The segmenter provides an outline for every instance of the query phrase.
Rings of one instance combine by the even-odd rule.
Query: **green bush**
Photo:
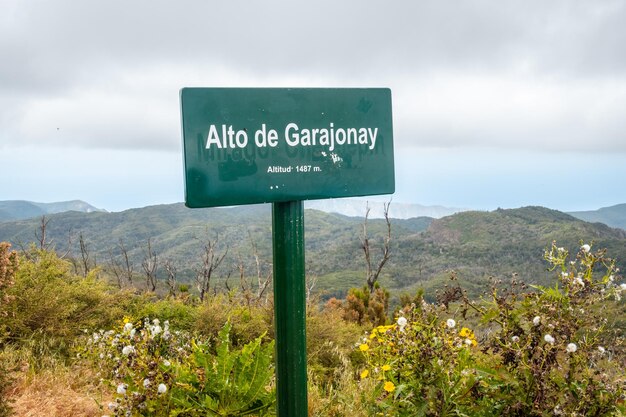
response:
[[[205,342],[195,342],[187,331],[170,331],[169,322],[145,319],[143,323],[125,323],[116,329],[95,332],[77,346],[78,354],[92,366],[100,369],[100,375],[112,390],[116,400],[107,405],[108,411],[117,416],[137,415],[148,416],[223,416],[264,415],[270,410],[276,399],[273,384],[273,343],[262,344],[262,336],[246,344],[240,350],[232,350],[229,334],[231,327],[228,322],[220,331],[215,346]]]
[[[12,296],[8,292],[13,285],[15,276],[18,266],[18,259],[16,251],[10,251],[10,244],[4,242],[0,242],[0,320],[2,320],[8,315],[7,308],[7,304],[12,300]],[[7,392],[10,386],[13,381],[5,364],[4,361],[0,360],[0,417],[4,417],[10,415],[11,410],[9,402],[7,398]],[[0,324],[0,343],[5,330],[5,324]]]
[[[619,284],[614,261],[606,257],[604,251],[592,252],[590,245],[583,245],[573,261],[566,250],[554,245],[544,254],[552,270],[558,273],[555,287],[535,287],[535,291],[523,293],[492,288],[490,299],[480,303],[472,303],[465,299],[465,308],[477,311],[484,327],[473,330],[467,327],[460,327],[452,317],[441,316],[443,312],[428,304],[414,305],[392,325],[376,327],[359,346],[358,350],[366,359],[360,375],[372,412],[387,415],[432,415],[529,416],[564,415],[605,416],[621,415],[625,412],[626,384],[623,375],[623,357],[613,357],[614,347],[622,342],[616,339],[615,345],[605,345],[607,317],[601,313],[608,304],[620,300],[626,284]],[[372,380],[376,381],[372,392],[366,390]],[[478,341],[475,334],[482,334]]]
[[[207,298],[198,308],[195,330],[208,337],[216,338],[225,322],[231,322],[230,339],[234,346],[241,346],[263,335],[268,340],[273,338],[273,309],[271,304],[254,304],[246,305],[243,300],[231,294],[229,296],[223,295],[217,295]]]
[[[9,342],[25,344],[36,344],[41,341],[49,348],[65,351],[74,337],[80,334],[83,329],[96,328],[108,324],[111,320],[108,307],[110,300],[107,285],[96,279],[96,271],[92,271],[87,277],[73,275],[70,262],[60,258],[54,252],[32,249],[27,258],[22,258],[15,276],[15,283],[7,292],[12,297],[7,306],[8,314],[5,321],[6,337]]]
[[[170,414],[193,417],[208,416],[227,416],[264,415],[272,411],[275,401],[273,358],[274,341],[263,345],[261,336],[246,344],[239,350],[232,351],[229,335],[231,327],[228,322],[219,333],[214,354],[206,343],[194,345],[191,360],[178,363],[176,367],[176,383],[172,389],[171,400],[177,411]]]
[[[197,306],[186,303],[182,300],[178,299],[169,299],[165,300],[154,300],[143,304],[136,314],[138,318],[149,317],[160,319],[162,322],[169,321],[176,324],[179,330],[192,331],[197,323],[198,310]]]

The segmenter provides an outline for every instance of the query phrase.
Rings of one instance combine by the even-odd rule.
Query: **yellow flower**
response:
[[[473,338],[473,333],[469,328],[463,327],[459,333],[459,336],[465,338]]]
[[[367,351],[369,349],[369,345],[365,344],[361,344],[359,347],[359,349],[363,352]]]
[[[362,371],[360,375],[360,378],[363,379],[367,378],[369,374],[369,371],[366,369]]]
[[[382,371],[387,371],[391,370],[391,369],[390,365],[386,364],[381,367]]]
[[[395,390],[395,386],[393,382],[389,381],[386,381],[383,387],[384,390],[388,392],[392,392]]]

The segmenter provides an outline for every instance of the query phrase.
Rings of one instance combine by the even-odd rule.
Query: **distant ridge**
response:
[[[606,248],[620,269],[626,270],[626,231],[599,223],[589,223],[557,210],[533,206],[514,209],[500,209],[493,211],[466,211],[437,219],[418,217],[407,219],[392,219],[392,257],[385,269],[381,284],[390,289],[414,293],[420,286],[431,296],[449,282],[449,271],[455,271],[472,296],[480,296],[489,285],[488,277],[508,278],[514,275],[523,282],[544,285],[552,279],[552,272],[547,272],[542,253],[555,241],[575,256],[582,242],[592,242],[595,249]],[[181,203],[160,205],[109,213],[89,213],[70,211],[50,215],[46,231],[48,242],[60,253],[67,253],[69,258],[80,256],[79,234],[83,236],[89,252],[104,267],[114,258],[119,260],[121,242],[128,250],[128,255],[138,275],[148,240],[161,261],[169,260],[179,267],[181,282],[193,282],[205,239],[219,240],[220,251],[229,248],[228,255],[216,277],[223,279],[237,273],[236,266],[243,263],[247,273],[256,269],[251,247],[253,243],[268,269],[272,259],[271,206],[267,204],[218,208],[188,209]],[[345,297],[348,288],[363,285],[363,252],[360,242],[363,227],[363,213],[353,217],[307,209],[305,224],[307,267],[311,274],[319,277],[317,289],[331,296]],[[0,241],[11,242],[17,249],[35,241],[40,221],[36,218],[0,222]],[[378,255],[386,230],[385,220],[372,219],[368,224],[368,237]],[[382,202],[370,202],[370,207],[382,206]],[[164,272],[161,268],[158,279],[164,279]]]
[[[584,211],[570,212],[569,214],[579,219],[590,222],[598,222],[603,223],[611,227],[621,228],[626,230],[626,204],[619,204],[613,206],[601,208],[597,210],[589,211]]]
[[[351,217],[364,217],[368,204],[370,209],[369,218],[384,218],[383,205],[382,201],[368,201],[364,199],[355,199],[345,198],[343,199],[311,200],[305,202],[305,207],[322,211],[328,213],[336,213]],[[420,217],[440,218],[464,211],[469,211],[469,209],[459,208],[452,208],[441,206],[427,206],[416,204],[397,203],[392,201],[389,210],[389,217],[397,219],[406,219]]]
[[[74,200],[62,202],[44,203],[34,202],[22,200],[8,200],[4,201],[0,201],[0,221],[4,221],[21,220],[49,214],[54,214],[69,211],[74,211],[86,213],[97,212],[104,212],[105,210],[99,209],[81,200]]]

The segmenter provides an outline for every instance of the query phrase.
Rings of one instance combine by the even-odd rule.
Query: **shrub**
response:
[[[207,344],[194,344],[191,360],[179,362],[176,367],[176,383],[173,387],[171,397],[172,405],[178,411],[172,415],[199,416],[233,416],[256,415],[261,416],[271,411],[275,401],[273,357],[274,341],[263,345],[261,336],[246,344],[239,350],[231,350],[229,335],[231,326],[228,322],[219,333],[214,355]]]
[[[207,298],[198,308],[195,330],[208,337],[217,338],[223,322],[231,322],[230,339],[234,346],[240,346],[263,335],[269,340],[273,337],[273,310],[271,304],[254,304],[248,305],[241,299],[224,295],[217,295]]]
[[[442,312],[427,304],[414,305],[392,325],[376,327],[358,347],[366,362],[359,375],[363,381],[376,380],[374,395],[370,402],[372,412],[388,415],[488,415],[527,416],[562,415],[604,416],[624,413],[626,382],[621,371],[624,365],[612,358],[613,346],[604,344],[613,339],[618,346],[622,340],[606,338],[606,306],[611,302],[620,300],[626,284],[619,284],[614,261],[605,256],[605,251],[592,252],[590,245],[583,245],[575,259],[570,260],[567,251],[554,245],[544,253],[551,270],[558,272],[555,287],[534,287],[535,291],[524,293],[492,289],[491,298],[481,303],[472,303],[465,299],[465,308],[477,311],[486,330],[478,342],[474,331],[467,327],[460,327],[454,319],[440,316]],[[463,299],[463,291],[455,291]]]
[[[33,249],[27,258],[21,260],[15,275],[15,283],[9,290],[9,294],[12,298],[7,306],[8,314],[5,321],[8,342],[31,346],[55,353],[65,354],[74,337],[80,334],[83,329],[103,326],[110,322],[109,309],[110,298],[107,285],[96,279],[95,270],[86,277],[73,275],[71,264],[50,251]]]
[[[344,320],[354,322],[360,325],[372,324],[373,326],[386,324],[387,320],[387,314],[389,299],[389,292],[376,283],[374,290],[371,294],[367,286],[362,289],[351,288],[344,303],[332,297],[327,303],[326,307],[332,309],[337,309],[342,311]]]
[[[18,259],[16,251],[10,251],[10,244],[4,242],[0,242],[0,319],[7,316],[6,306],[10,302],[12,298],[8,293],[9,288],[13,286],[15,274],[18,267]],[[7,392],[12,382],[9,371],[3,361],[0,361],[0,417],[8,416],[11,410],[9,402],[7,398]],[[0,325],[0,342],[4,332],[4,325]]]
[[[14,285],[15,274],[18,267],[18,257],[16,252],[10,250],[11,244],[4,242],[0,242],[0,317],[6,317],[7,313],[7,305],[12,298],[8,292],[9,288]]]
[[[185,331],[170,331],[169,322],[162,323],[157,319],[152,321],[145,319],[143,323],[134,324],[128,321],[117,329],[95,332],[77,347],[79,355],[101,371],[101,376],[114,392],[115,401],[108,404],[108,409],[116,416],[138,415],[153,416],[222,416],[263,415],[271,408],[275,400],[272,359],[273,343],[263,344],[260,337],[246,344],[240,350],[232,350],[229,335],[231,326],[228,322],[220,331],[214,348],[207,342],[197,342]]]

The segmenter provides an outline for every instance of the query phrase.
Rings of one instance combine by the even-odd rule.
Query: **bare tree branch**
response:
[[[126,278],[123,270],[122,265],[116,258],[113,253],[113,252],[110,248],[108,252],[109,258],[109,269],[115,277],[117,282],[118,288],[121,289],[123,285],[123,278]]]
[[[368,290],[372,293],[379,278],[381,271],[390,258],[390,244],[392,236],[391,231],[391,223],[389,217],[389,209],[391,202],[383,204],[385,222],[386,220],[387,233],[383,242],[382,253],[382,257],[375,268],[373,268],[371,255],[370,242],[367,232],[367,222],[370,212],[369,203],[366,207],[366,212],[364,221],[362,226],[361,247],[364,252],[366,267],[366,279]]]
[[[167,284],[170,297],[176,297],[177,268],[169,259],[164,262],[163,266],[167,274]]]
[[[147,242],[147,248],[144,252],[144,257],[142,261],[142,267],[146,275],[146,290],[155,291],[157,279],[156,274],[158,267],[158,262],[156,253],[152,249],[151,239],[149,238]]]
[[[133,272],[134,266],[130,261],[127,248],[125,247],[122,238],[119,241],[118,247],[122,256],[123,262],[123,269],[124,275],[126,279],[131,286],[133,285]]]
[[[203,301],[210,288],[210,283],[213,273],[220,265],[228,253],[228,246],[221,255],[216,252],[219,241],[219,237],[217,235],[214,241],[208,240],[202,243],[203,248],[201,256],[201,261],[199,269],[196,272],[196,282],[200,295],[200,300]]]
[[[47,226],[50,220],[44,214],[41,218],[40,224],[38,228],[35,232],[35,236],[39,244],[39,248],[43,250],[48,250],[51,243],[47,241]]]
[[[83,275],[85,277],[88,275],[91,269],[91,256],[84,238],[82,231],[79,234],[79,244],[81,256]]]

